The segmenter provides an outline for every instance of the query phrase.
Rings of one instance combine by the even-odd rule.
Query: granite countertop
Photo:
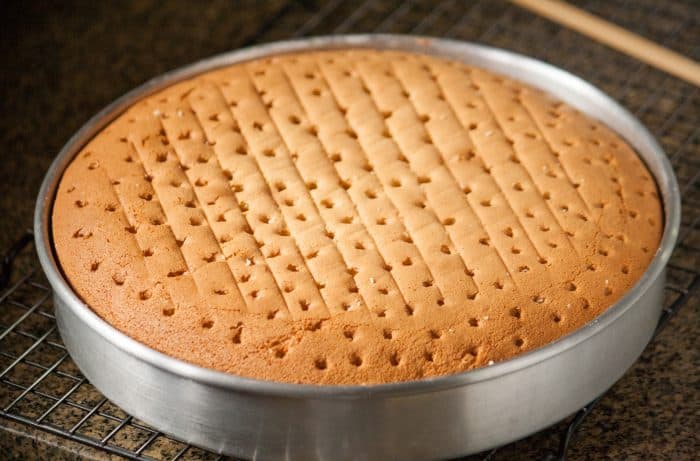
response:
[[[84,2],[75,0],[62,2],[3,2],[0,51],[3,58],[0,79],[2,110],[0,117],[0,212],[0,251],[8,247],[31,223],[34,201],[43,175],[57,151],[85,121],[107,103],[154,75],[208,56],[258,41],[284,37],[299,27],[284,23],[321,7],[316,2],[256,1],[231,2],[224,0],[198,3],[182,0],[163,3],[150,0],[119,2]],[[700,450],[700,294],[698,290],[627,374],[606,394],[595,411],[585,420],[568,454],[571,460],[604,459],[693,459]],[[44,459],[112,459],[109,455],[57,436],[0,418],[0,458],[23,459],[34,457]],[[556,444],[551,433],[543,433],[510,446],[499,452],[496,459],[538,459],[545,449]],[[377,12],[396,7],[397,2],[377,1],[372,6]],[[680,254],[691,267],[698,267],[700,256]],[[700,106],[695,99],[694,124],[700,123]],[[485,28],[484,24],[470,24],[475,32]],[[511,7],[497,1],[492,9]],[[424,14],[430,14],[431,7],[425,5]],[[700,159],[700,148],[693,157]]]

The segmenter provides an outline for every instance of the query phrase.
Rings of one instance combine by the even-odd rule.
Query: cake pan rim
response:
[[[202,60],[155,77],[117,99],[88,120],[64,146],[50,167],[40,189],[35,210],[34,223],[36,246],[41,265],[55,293],[88,327],[100,333],[101,337],[123,351],[166,372],[204,384],[242,392],[302,398],[309,396],[320,398],[350,397],[365,398],[371,395],[396,395],[429,392],[495,379],[543,361],[592,338],[634,306],[652,284],[662,275],[678,236],[680,223],[680,192],[670,162],[651,134],[633,115],[596,87],[580,78],[550,64],[513,52],[474,43],[439,38],[384,34],[340,35],[277,42],[231,51]],[[595,319],[551,343],[490,366],[459,373],[411,381],[376,384],[338,385],[297,384],[253,379],[201,367],[163,354],[129,337],[100,318],[79,298],[61,272],[52,247],[50,221],[54,196],[64,170],[81,147],[107,124],[132,104],[142,98],[179,81],[222,66],[283,53],[357,47],[411,51],[453,58],[505,74],[552,93],[552,87],[547,88],[532,79],[537,75],[546,77],[544,83],[558,82],[564,88],[606,103],[628,130],[639,137],[633,140],[619,133],[641,155],[640,143],[657,164],[647,165],[661,191],[665,218],[663,235],[655,255],[642,276],[626,294]],[[517,74],[521,69],[528,69],[531,74]],[[576,107],[569,99],[560,96],[562,100]]]

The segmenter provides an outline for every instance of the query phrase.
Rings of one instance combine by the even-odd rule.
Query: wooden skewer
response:
[[[697,62],[627,30],[580,9],[558,0],[510,0],[514,3],[549,19],[579,32],[591,38],[678,77],[700,87],[700,64]]]

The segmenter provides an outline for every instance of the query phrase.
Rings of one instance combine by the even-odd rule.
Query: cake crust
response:
[[[59,264],[74,290],[99,316],[129,336],[163,353],[204,367],[253,378],[283,382],[326,384],[362,384],[394,382],[455,373],[506,359],[544,345],[588,323],[615,302],[639,279],[656,251],[663,228],[662,208],[653,178],[629,145],[611,130],[543,92],[513,80],[457,62],[417,54],[374,50],[341,50],[282,55],[221,68],[177,84],[137,102],[90,141],[64,171],[53,207],[52,236]]]

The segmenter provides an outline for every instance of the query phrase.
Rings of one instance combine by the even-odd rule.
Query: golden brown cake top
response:
[[[274,381],[341,384],[392,382],[453,373],[503,360],[561,337],[598,316],[638,280],[656,251],[664,223],[655,183],[632,149],[612,131],[542,92],[512,80],[456,62],[401,52],[353,50],[286,55],[222,68],[175,85],[137,103],[96,136],[77,156],[62,177],[53,212],[53,238],[59,262],[74,289],[99,316],[136,340],[181,360],[239,375]]]

